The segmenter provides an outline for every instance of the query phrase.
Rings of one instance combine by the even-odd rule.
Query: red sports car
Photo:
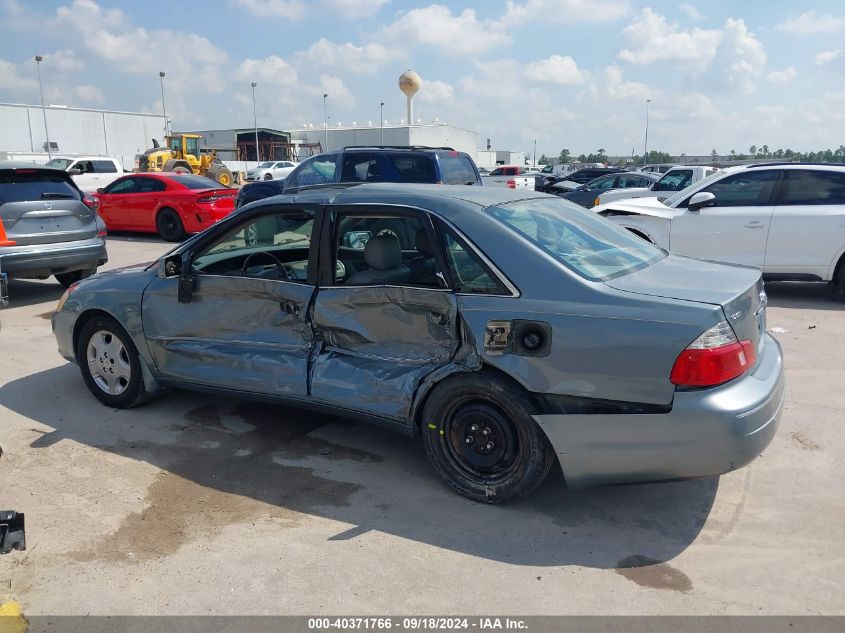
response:
[[[205,177],[191,174],[151,173],[139,173],[121,177],[94,194],[99,206],[98,210],[109,231],[124,231],[157,232],[167,241],[180,241],[189,233],[200,232],[225,217],[234,210],[236,190],[221,187],[219,183]]]

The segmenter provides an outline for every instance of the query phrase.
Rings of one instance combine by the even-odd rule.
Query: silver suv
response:
[[[84,195],[66,171],[26,163],[0,162],[0,270],[11,277],[47,279],[51,274],[66,287],[80,279],[94,274],[98,266],[105,264],[107,260],[105,240],[106,226],[96,213],[93,200]]]

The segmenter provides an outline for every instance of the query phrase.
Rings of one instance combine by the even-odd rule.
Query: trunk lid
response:
[[[96,237],[98,230],[94,211],[84,204],[81,192],[72,182],[66,172],[50,169],[0,170],[0,220],[9,240],[13,240],[20,246],[47,244],[88,239]]]
[[[766,324],[766,309],[767,301],[761,273],[758,269],[752,267],[701,260],[674,255],[670,255],[652,266],[618,278],[604,282],[610,287],[632,293],[717,305],[722,307],[726,321],[730,324],[739,340],[751,340],[757,349],[762,345]]]

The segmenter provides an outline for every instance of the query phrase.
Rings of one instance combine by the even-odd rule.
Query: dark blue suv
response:
[[[284,193],[293,193],[304,187],[331,184],[371,182],[397,182],[443,184],[482,185],[482,181],[475,163],[468,154],[449,148],[435,148],[419,146],[356,146],[321,154],[305,160],[284,179]]]

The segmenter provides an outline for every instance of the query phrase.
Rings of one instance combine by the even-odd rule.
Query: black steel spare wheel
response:
[[[433,390],[424,404],[421,432],[428,457],[447,484],[461,494],[471,499],[488,503],[502,503],[517,499],[529,493],[544,480],[554,461],[554,453],[547,439],[531,416],[539,411],[532,395],[508,378],[490,370],[475,373],[457,374],[446,379]]]
[[[445,444],[445,452],[454,462],[456,467],[464,469],[470,477],[481,473],[489,476],[491,480],[496,476],[505,476],[515,466],[519,444],[518,435],[512,423],[496,408],[485,402],[476,402],[461,405],[446,417],[446,431],[441,439]]]

